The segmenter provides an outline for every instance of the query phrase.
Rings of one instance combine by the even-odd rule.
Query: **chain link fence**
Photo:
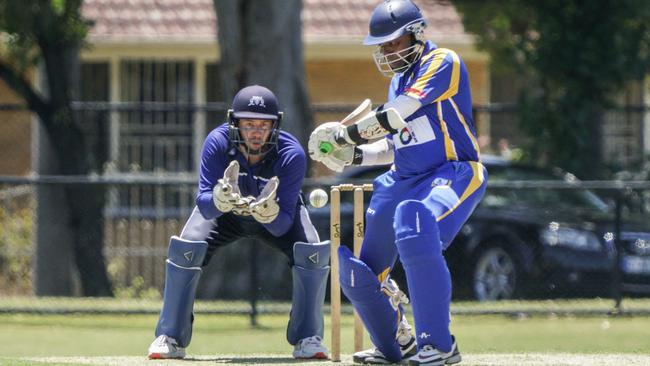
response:
[[[105,190],[105,202],[100,224],[103,229],[101,249],[115,298],[158,305],[164,284],[165,260],[169,236],[179,233],[194,204],[197,159],[202,141],[209,129],[207,121],[221,120],[226,107],[223,103],[203,105],[76,103],[75,109],[84,122],[91,143],[107,152],[108,162],[102,171],[87,177],[67,177],[31,174],[31,161],[40,157],[31,114],[19,107],[5,106],[0,111],[15,120],[1,126],[4,145],[0,147],[0,226],[0,294],[4,297],[29,297],[35,294],[37,250],[48,242],[37,243],[36,229],[47,216],[38,216],[38,206],[54,198],[39,193],[38,187],[102,186]],[[650,292],[650,184],[644,181],[582,182],[564,176],[555,178],[533,171],[509,170],[507,162],[497,159],[490,170],[489,192],[447,254],[454,281],[454,295],[458,300],[522,298],[526,299],[611,298],[607,311],[620,310],[623,296],[646,297]],[[266,246],[244,240],[219,251],[205,270],[198,291],[198,299],[213,300],[204,310],[208,312],[255,313],[259,311],[287,311],[287,306],[273,307],[273,303],[290,301],[292,280],[286,257]],[[640,127],[626,127],[625,131],[638,142],[635,148],[620,149],[617,160],[631,164],[643,158],[642,141],[636,134],[641,129],[645,109],[641,108],[635,114],[627,110],[619,118],[614,111],[608,121],[637,120]],[[514,120],[514,108],[507,106],[477,107],[476,124],[490,123],[493,130]],[[318,167],[312,167],[303,191],[342,182],[368,182],[378,173],[340,178],[325,175]],[[316,105],[314,109],[317,122],[340,118],[356,106],[350,105]],[[310,210],[322,238],[328,238],[328,207]],[[514,149],[520,136],[510,127],[502,135]],[[73,294],[81,295],[79,278],[85,274],[72,269]],[[0,308],[16,311],[30,307],[19,301]],[[488,140],[488,147],[497,153],[507,154],[499,144]],[[505,306],[496,304],[482,309],[486,313],[500,312]],[[91,311],[102,312],[100,300],[92,302]],[[138,311],[158,311],[158,307],[148,305]],[[587,312],[601,309],[602,301],[598,305],[581,310]],[[517,311],[517,304],[509,303],[508,312]],[[558,312],[552,305],[547,305],[548,312]],[[114,305],[106,299],[106,311]],[[166,121],[160,127],[152,121]]]

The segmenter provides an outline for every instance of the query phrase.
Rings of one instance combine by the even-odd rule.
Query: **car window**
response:
[[[607,212],[611,209],[600,197],[590,190],[540,189],[490,188],[490,182],[524,181],[537,180],[575,180],[575,177],[569,174],[564,176],[548,171],[532,167],[496,164],[486,164],[488,172],[488,189],[482,201],[482,205],[490,207],[501,207],[521,205],[533,206],[551,206],[559,208],[593,210],[603,212]],[[389,166],[379,166],[375,167],[364,167],[360,169],[346,172],[348,176],[341,180],[351,179],[361,182],[372,182],[375,178],[388,170]]]
[[[486,206],[499,207],[523,204],[541,206],[553,206],[561,208],[573,208],[605,212],[609,211],[609,207],[600,197],[590,190],[584,190],[548,189],[544,188],[526,189],[494,188],[488,190],[483,200]],[[489,189],[489,182],[504,181],[556,180],[576,180],[572,175],[562,177],[550,172],[532,168],[512,166],[497,166],[488,168],[489,176],[488,185]]]

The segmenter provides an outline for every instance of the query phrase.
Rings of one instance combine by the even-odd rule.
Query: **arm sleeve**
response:
[[[380,140],[373,143],[360,146],[359,147],[363,154],[363,157],[360,165],[368,166],[371,165],[380,165],[392,163],[394,159],[394,153],[391,141],[386,138]]]
[[[226,152],[227,144],[224,145],[224,141],[219,141],[217,136],[210,134],[206,139],[203,146],[201,154],[200,177],[199,175],[198,193],[196,201],[197,207],[204,218],[208,220],[221,216],[223,213],[216,208],[213,201],[213,189],[218,180],[222,178],[226,167]]]
[[[407,118],[415,112],[422,107],[420,100],[406,95],[400,95],[395,99],[390,101],[383,105],[383,109],[394,108],[400,115],[403,119]]]
[[[306,172],[306,159],[305,154],[300,146],[296,146],[281,156],[277,166],[276,173],[279,180],[277,195],[280,212],[275,220],[267,224],[263,224],[268,231],[273,235],[278,237],[286,233],[292,227],[296,212],[297,204],[301,188]]]
[[[419,100],[422,105],[428,104],[453,97],[458,91],[460,76],[460,58],[454,51],[447,49],[439,48],[422,57],[422,65],[419,69],[418,73],[415,77],[415,82],[408,88],[404,92],[405,95]]]

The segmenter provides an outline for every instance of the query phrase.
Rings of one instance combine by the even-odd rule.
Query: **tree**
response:
[[[469,0],[455,0],[454,4],[462,15],[464,25],[469,32],[477,35],[479,47],[489,52],[496,67],[505,68],[526,78],[533,87],[524,90],[520,97],[521,125],[531,142],[524,150],[528,159],[562,167],[586,178],[600,178],[604,173],[602,150],[602,120],[605,109],[612,106],[611,99],[627,82],[644,78],[650,63],[650,3],[643,0],[555,0],[480,2]]]
[[[223,94],[226,101],[230,101],[238,89],[250,84],[258,84],[268,87],[277,95],[281,107],[285,114],[282,127],[293,134],[304,144],[313,122],[305,84],[305,72],[303,55],[301,13],[302,7],[302,0],[273,1],[257,0],[215,0],[214,5],[217,15],[219,49],[220,47],[220,72]]]
[[[0,34],[5,33],[5,44],[0,55],[0,77],[25,100],[28,108],[38,116],[44,133],[40,135],[38,172],[42,174],[63,175],[86,175],[93,171],[100,171],[106,159],[106,151],[94,151],[87,143],[88,126],[77,119],[71,107],[71,101],[78,96],[79,54],[90,24],[82,18],[80,11],[82,0],[0,0]],[[112,294],[102,253],[103,231],[101,218],[104,204],[104,188],[99,186],[79,185],[39,185],[36,269],[36,295],[72,295],[71,266],[78,270],[83,296],[107,296]],[[29,70],[42,65],[44,94],[34,88],[26,76]]]

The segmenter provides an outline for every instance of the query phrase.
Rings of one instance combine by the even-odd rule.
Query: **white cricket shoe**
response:
[[[312,337],[303,338],[294,346],[293,357],[299,359],[328,359],[328,351],[326,347],[321,344],[322,340],[320,336],[310,336]]]
[[[165,335],[161,335],[153,341],[148,350],[148,359],[181,359],[185,357],[186,353],[184,348],[179,346],[177,342],[174,338]]]
[[[454,337],[452,335],[452,347],[451,351],[446,353],[438,350],[434,347],[430,345],[424,345],[416,355],[408,359],[408,366],[441,366],[459,363],[462,359]]]
[[[408,323],[406,317],[402,315],[402,320],[398,327],[396,338],[400,346],[401,353],[403,359],[413,356],[417,353],[417,347],[416,340],[411,331],[412,327]],[[376,348],[372,348],[363,351],[357,352],[353,354],[353,360],[355,363],[370,364],[391,364],[392,362],[387,359],[383,353]]]
[[[368,364],[390,364],[394,363],[387,359],[383,353],[376,348],[372,348],[363,351],[357,352],[353,354],[353,360],[355,363]],[[402,359],[407,358],[416,354],[417,350],[415,339],[415,337],[411,337],[404,345],[400,344],[400,348],[402,355]]]

